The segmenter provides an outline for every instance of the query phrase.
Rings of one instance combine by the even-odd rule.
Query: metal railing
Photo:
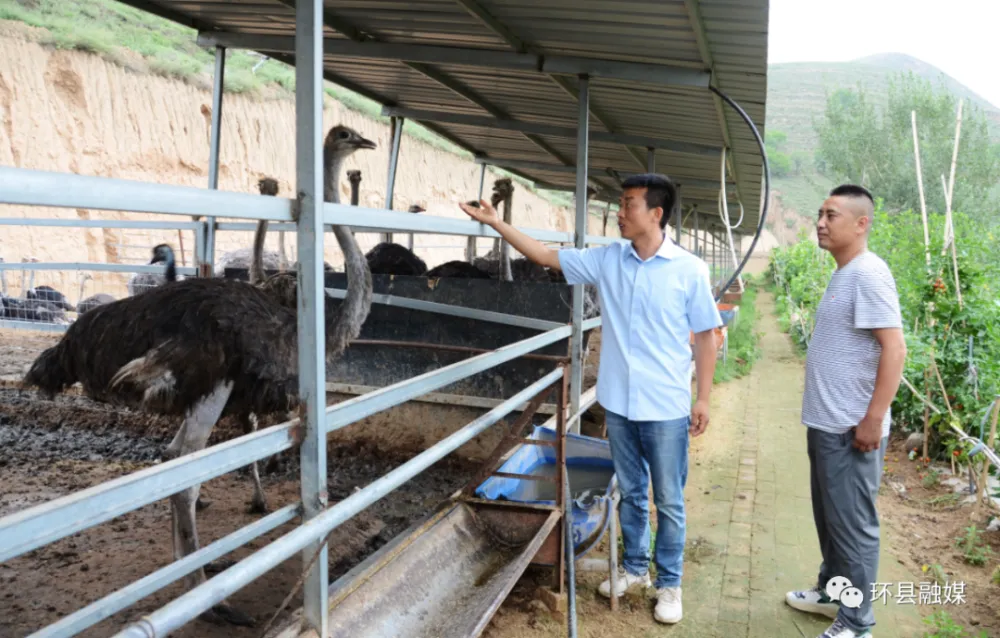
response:
[[[241,546],[299,517],[304,519],[299,527],[120,633],[124,636],[163,635],[187,622],[302,549],[321,542],[330,531],[508,415],[564,373],[560,367],[421,454],[333,507],[319,507],[307,521],[303,502],[291,504],[72,613],[32,635],[50,637],[75,635]],[[303,444],[309,432],[298,419],[264,429],[0,518],[0,561],[6,561],[262,459]],[[0,167],[0,203],[89,208],[183,215],[199,212],[225,218],[224,211],[239,211],[240,218],[273,220],[279,229],[299,228],[290,222],[293,200],[50,172]],[[387,295],[375,295],[374,302],[544,330],[541,334],[325,408],[320,436],[534,351],[571,336],[572,325]],[[361,218],[366,226],[353,229],[491,237],[497,233],[475,222],[330,204],[316,207],[323,224],[345,224]],[[218,230],[250,230],[253,222],[185,222],[6,218],[0,221],[4,225],[194,230],[197,237],[205,237],[208,224]],[[2,269],[43,271],[84,270],[112,272],[163,272],[160,265],[65,262],[0,264]],[[544,242],[571,242],[574,234],[527,228],[524,232]],[[66,326],[4,320],[2,327],[65,330]],[[600,326],[600,318],[577,322],[582,331]],[[618,241],[612,238],[586,236],[586,243],[603,244]],[[305,269],[322,263],[315,253],[303,260]],[[326,294],[342,298],[347,291],[326,288]],[[196,275],[199,269],[178,267],[179,274]],[[196,253],[200,260],[207,254],[200,239]]]
[[[326,225],[338,224],[364,232],[399,232],[494,238],[499,234],[477,222],[322,202],[322,0],[296,0],[296,199],[217,191],[225,50],[217,46],[207,189],[0,166],[0,204],[77,208],[194,217],[194,222],[2,218],[1,225],[194,231],[197,268],[181,269],[182,274],[211,275],[217,231],[253,229],[253,221],[268,220],[279,230],[295,230],[298,250],[298,343],[299,357],[300,411],[297,419],[239,437],[0,518],[0,562],[8,560],[267,457],[299,447],[301,499],[182,558],[36,632],[35,636],[73,636],[235,549],[299,517],[300,523],[295,529],[120,632],[118,636],[162,636],[189,621],[293,555],[303,550],[303,627],[327,635],[328,567],[324,542],[329,532],[515,411],[537,393],[567,373],[562,365],[425,451],[332,507],[326,503],[326,437],[329,432],[572,336],[572,344],[579,350],[581,332],[599,326],[600,318],[582,321],[582,286],[575,286],[571,325],[378,295],[377,302],[502,322],[543,330],[540,334],[331,406],[325,405],[324,304],[313,303],[323,292],[323,245]],[[569,244],[608,244],[620,240],[586,235],[586,126],[589,96],[586,77],[580,79],[581,148],[577,150],[584,178],[578,181],[576,222],[574,233],[525,228],[527,234],[542,241]],[[6,264],[7,269],[161,272],[155,265],[73,263]],[[579,417],[581,359],[578,352],[572,358],[572,412]],[[40,329],[39,323],[7,322],[6,326]],[[389,158],[394,168],[398,153]]]

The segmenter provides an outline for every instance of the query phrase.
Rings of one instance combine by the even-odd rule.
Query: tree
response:
[[[769,163],[770,173],[775,177],[785,177],[791,173],[792,161],[788,154],[781,150],[787,140],[787,134],[781,130],[768,129],[766,133],[765,145]]]
[[[878,108],[864,88],[838,90],[828,96],[824,117],[816,126],[819,139],[817,165],[827,177],[862,184],[885,199],[887,210],[919,210],[919,194],[917,186],[910,111],[916,111],[926,204],[930,210],[945,211],[945,201],[940,175],[949,176],[952,157],[958,99],[943,87],[935,89],[930,82],[907,72],[890,79],[884,107]],[[966,101],[963,107],[963,119],[954,190],[953,210],[962,210],[979,219],[992,218],[998,202],[998,194],[993,187],[1000,181],[1000,146],[990,140],[987,119],[983,111]]]

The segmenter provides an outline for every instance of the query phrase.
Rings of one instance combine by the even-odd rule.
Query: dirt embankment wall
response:
[[[211,93],[190,84],[135,72],[91,54],[54,50],[20,38],[0,37],[0,165],[200,187],[207,185]],[[256,181],[266,175],[279,179],[283,197],[295,192],[294,103],[289,99],[266,99],[226,94],[223,106],[219,189],[256,194]],[[191,266],[194,242],[192,232],[0,226],[0,256],[10,263],[33,258],[43,262],[147,263],[152,245],[169,241]],[[465,218],[454,202],[476,197],[480,168],[471,161],[404,136],[397,176],[394,209],[405,210],[415,202],[426,207],[426,214]],[[391,131],[389,127],[328,99],[324,115],[324,131],[341,122],[378,143],[378,150],[356,152],[345,168],[362,170],[360,204],[380,208],[384,202]],[[518,186],[514,198],[515,224],[531,227],[571,230],[573,214]],[[0,217],[48,217],[90,219],[167,219],[184,222],[190,218],[97,211],[0,205]],[[417,236],[416,251],[430,266],[464,256],[464,237]],[[34,285],[50,284],[66,292],[75,302],[82,272],[37,272]],[[126,275],[96,273],[85,294],[101,291],[124,296]],[[250,232],[219,232],[216,255],[251,245]],[[327,242],[326,260],[340,270],[342,257],[332,236]],[[21,275],[8,272],[10,294],[18,294]],[[358,234],[364,250],[378,242],[375,234]],[[278,233],[269,234],[267,249],[278,250]],[[341,180],[342,201],[350,197],[346,175]],[[600,234],[600,219],[590,219],[590,232]],[[294,236],[286,237],[290,258],[294,260]],[[490,249],[492,241],[480,239],[480,254]],[[487,195],[495,176],[487,175]]]

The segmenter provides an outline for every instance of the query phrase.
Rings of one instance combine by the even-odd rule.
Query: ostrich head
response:
[[[324,145],[324,156],[327,162],[344,159],[356,151],[362,149],[372,150],[377,148],[376,144],[349,127],[343,125],[339,125],[332,128],[327,134]],[[360,179],[360,173],[357,178]]]
[[[168,244],[159,244],[152,249],[153,257],[149,264],[162,263],[166,263],[166,268],[164,274],[166,281],[176,281],[176,269],[174,252]]]
[[[493,193],[491,200],[491,204],[495,207],[499,205],[499,203],[505,201],[513,192],[514,189],[511,178],[501,178],[494,181]]]
[[[424,212],[427,210],[423,206],[416,204],[409,206],[408,212],[416,214]]]
[[[258,182],[258,188],[261,195],[272,196],[276,196],[279,191],[279,185],[276,179],[269,177],[261,177]]]
[[[347,171],[348,180],[350,184],[355,185],[361,183],[362,175],[360,170],[353,170]]]
[[[149,264],[161,263],[169,263],[174,260],[174,254],[172,248],[167,244],[159,244],[153,248],[152,253],[153,256]]]

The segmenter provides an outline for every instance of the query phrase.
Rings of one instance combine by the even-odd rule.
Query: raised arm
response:
[[[466,203],[460,203],[461,209],[473,219],[490,227],[500,234],[510,245],[532,262],[553,269],[561,270],[558,251],[547,247],[537,240],[528,236],[507,223],[503,222],[492,205],[485,200],[481,200],[479,209]]]

